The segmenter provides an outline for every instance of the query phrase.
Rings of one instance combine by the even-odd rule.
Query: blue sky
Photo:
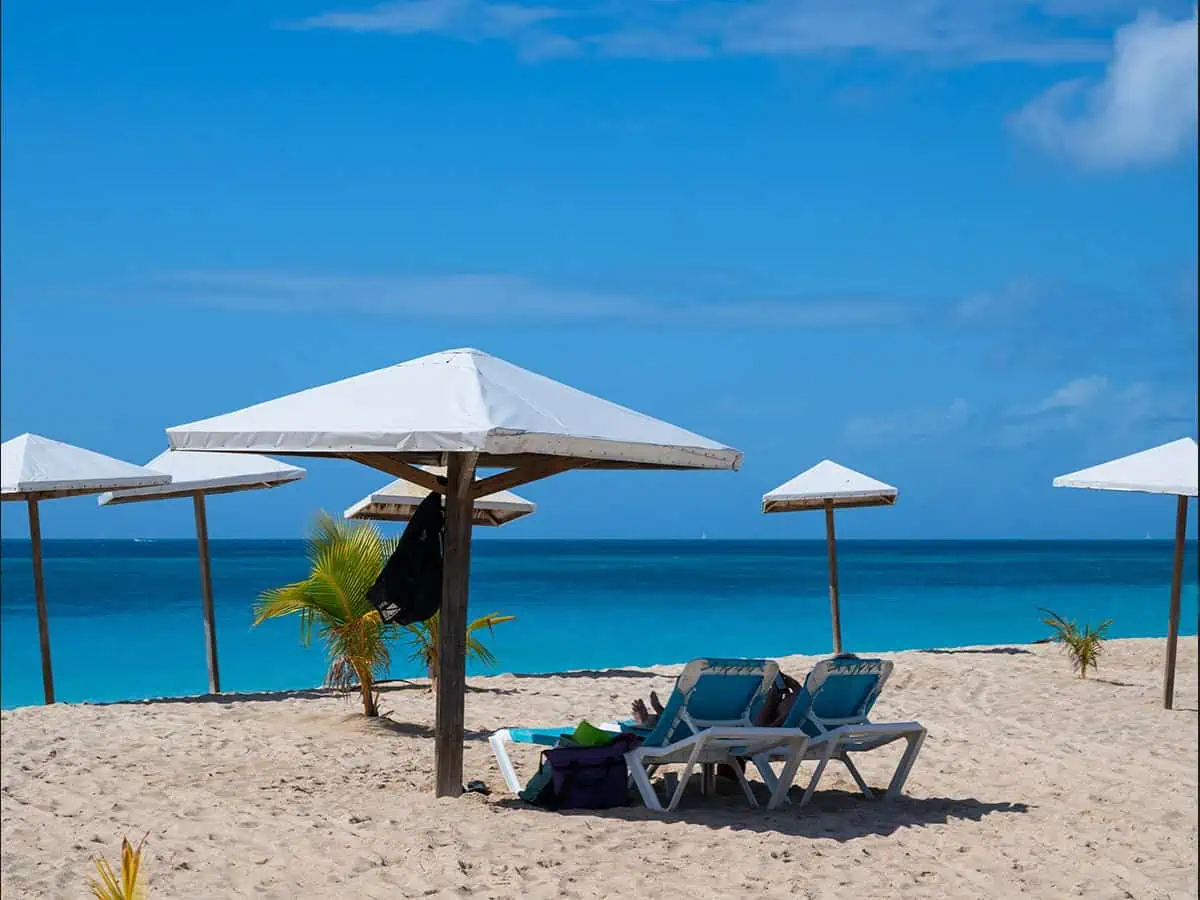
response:
[[[1077,0],[648,2],[508,3],[449,0],[149,4],[5,4],[3,9],[3,288],[0,399],[3,438],[29,430],[141,463],[164,448],[163,428],[437,350],[469,345],[743,449],[741,473],[572,473],[521,489],[541,511],[502,533],[511,537],[818,537],[821,517],[759,515],[759,495],[826,456],[901,487],[898,506],[843,515],[845,537],[1169,537],[1172,501],[1050,489],[1052,476],[1196,431],[1196,10],[1191,4]],[[322,462],[301,486],[211,501],[215,537],[298,537],[315,508],[341,509],[387,478],[345,462]],[[85,498],[45,504],[44,533],[61,537],[190,536],[190,510],[178,501],[101,510]],[[25,536],[23,509],[4,509],[3,535]]]

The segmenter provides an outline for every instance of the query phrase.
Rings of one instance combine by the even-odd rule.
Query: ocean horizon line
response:
[[[745,537],[706,537],[702,538],[654,537],[635,538],[619,537],[517,537],[476,535],[472,542],[505,543],[572,544],[588,543],[639,544],[657,543],[662,544],[718,543],[723,544],[767,544],[826,543],[825,537],[769,538]],[[838,536],[838,546],[857,544],[937,543],[942,544],[1018,543],[1033,544],[1069,543],[1076,544],[1140,544],[1153,543],[1174,544],[1174,537],[1115,537],[1111,538],[1075,537],[885,537],[859,538]],[[42,537],[42,545],[77,543],[195,543],[195,536],[171,537]],[[286,543],[305,542],[306,537],[209,537],[210,543]],[[29,537],[0,537],[2,544],[31,544]],[[1200,538],[1188,537],[1185,542],[1186,546],[1198,545]]]

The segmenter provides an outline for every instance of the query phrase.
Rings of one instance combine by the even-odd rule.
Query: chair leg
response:
[[[649,809],[656,811],[662,811],[663,807],[650,779],[647,769],[643,765],[640,759],[632,759],[627,755],[627,762],[630,774],[642,798],[644,805]]]
[[[759,804],[747,779],[744,772],[735,759],[731,758],[729,763],[733,770],[736,778],[749,804],[753,808],[758,808]]]
[[[832,739],[827,744],[825,751],[820,759],[808,786],[800,802],[801,807],[807,805],[811,798],[830,759],[837,748],[837,739]]]
[[[489,742],[499,768],[507,786],[512,793],[519,794],[522,788],[506,748],[506,743],[511,739],[508,729],[503,729],[489,736]]]
[[[702,795],[711,799],[716,793],[716,764],[710,763],[706,763],[701,766],[702,774]]]
[[[807,740],[798,747],[789,747],[790,753],[784,767],[774,785],[771,786],[771,794],[767,809],[773,810],[785,803],[789,803],[787,795],[803,760],[807,746]],[[802,804],[807,801],[808,793]]]
[[[704,747],[704,742],[702,738],[696,742],[686,763],[678,785],[667,807],[667,811],[674,811],[681,799],[697,760]]]
[[[870,788],[862,777],[859,771],[850,758],[848,754],[842,753],[839,758],[846,767],[855,781],[863,795],[868,799],[872,799],[874,795]]]
[[[917,733],[907,736],[907,747],[888,788],[885,798],[891,800],[900,795],[923,744],[927,731],[923,729]]]

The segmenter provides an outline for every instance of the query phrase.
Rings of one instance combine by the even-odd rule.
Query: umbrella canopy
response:
[[[834,508],[893,505],[899,495],[896,488],[827,459],[810,468],[764,495],[762,499],[762,512],[769,513],[820,509],[831,503]]]
[[[740,464],[741,453],[693,433],[588,394],[471,348],[441,352],[252,406],[236,412],[166,430],[171,447],[184,450],[247,451],[285,455],[398,454],[408,462],[445,466],[444,453],[478,452],[477,467],[513,466],[525,458],[553,457],[586,460],[594,467],[632,468],[733,469]]]
[[[170,474],[171,483],[108,492],[100,496],[98,505],[105,506],[191,496],[193,503],[200,566],[203,612],[210,693],[220,693],[220,681],[205,499],[205,495],[271,488],[304,478],[305,470],[264,456],[247,454],[191,453],[167,450],[147,463],[147,468]]]
[[[840,607],[834,514],[835,509],[894,505],[898,496],[898,489],[873,478],[826,459],[762,496],[762,513],[770,513],[824,509],[825,517],[831,615],[834,653],[843,652],[840,620]]]
[[[458,796],[462,791],[462,771],[466,622],[473,503],[478,499],[574,468],[738,469],[742,453],[709,439],[578,390],[474,349],[461,349],[437,353],[201,421],[166,430],[172,449],[346,457],[445,495],[444,559],[439,635],[435,753],[435,790],[439,796]],[[416,464],[447,466],[444,482]],[[505,472],[476,479],[479,468],[505,468]]]
[[[170,475],[154,471],[95,452],[34,434],[26,433],[4,442],[0,447],[0,496],[4,501],[30,499],[37,500],[100,493],[112,489],[164,485],[170,482]]]
[[[4,442],[0,447],[0,501],[26,500],[28,507],[31,548],[45,703],[54,703],[54,690],[42,563],[40,520],[38,506],[39,500],[93,494],[116,488],[136,488],[167,484],[171,475],[150,470],[88,450],[33,434],[26,433]]]
[[[1196,439],[1185,437],[1175,441],[1055,478],[1052,484],[1056,487],[1069,487],[1115,491],[1141,492],[1191,497],[1196,497],[1198,493],[1198,451]]]
[[[368,495],[344,511],[344,519],[391,521],[409,521],[418,506],[431,492],[426,488],[403,479],[397,479],[380,490]],[[500,526],[535,512],[535,504],[509,491],[502,491],[477,499],[473,506],[472,524],[476,526]],[[443,478],[447,472],[444,467],[422,467],[427,471]]]
[[[1173,704],[1184,553],[1186,538],[1188,497],[1197,497],[1198,467],[1200,463],[1196,439],[1185,437],[1175,441],[1055,478],[1052,485],[1063,487],[1173,495],[1177,496],[1174,556],[1169,605],[1168,628],[1164,678],[1164,708],[1171,709]]]
[[[148,462],[145,468],[170,475],[170,483],[105,492],[97,501],[103,506],[205,494],[216,494],[268,488],[303,479],[305,469],[259,455],[208,453],[189,453],[167,450]]]

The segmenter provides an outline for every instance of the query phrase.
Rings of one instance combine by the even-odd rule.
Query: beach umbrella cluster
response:
[[[28,507],[30,540],[45,703],[50,704],[55,700],[43,575],[39,501],[100,493],[111,490],[153,487],[169,483],[170,476],[88,450],[33,434],[26,433],[4,442],[0,447],[0,501],[25,501]]]
[[[145,468],[170,475],[169,483],[118,490],[101,495],[98,502],[103,507],[139,502],[188,497],[192,498],[200,569],[202,606],[209,687],[210,693],[220,693],[220,681],[207,523],[206,496],[271,488],[296,481],[304,477],[306,470],[262,456],[252,455],[235,456],[211,453],[183,453],[167,450],[148,462]]]
[[[462,792],[466,639],[472,525],[500,526],[534,513],[536,505],[510,492],[513,488],[575,469],[737,470],[742,452],[659,419],[648,417],[471,348],[437,353],[166,430],[169,449],[141,467],[29,434],[3,444],[3,499],[28,501],[46,702],[54,700],[42,573],[37,502],[54,497],[100,493],[103,506],[191,496],[196,523],[210,691],[220,691],[205,502],[207,495],[269,488],[300,480],[305,470],[271,457],[340,458],[370,467],[396,479],[344,510],[344,518],[405,522],[430,492],[442,495],[445,514],[434,755],[438,796],[455,796]],[[1172,494],[1178,496],[1174,575],[1172,579],[1164,702],[1171,707],[1188,498],[1196,496],[1196,441],[1188,438],[1055,479],[1056,486]],[[762,513],[823,510],[825,520],[833,651],[843,652],[834,513],[839,509],[895,505],[898,488],[825,459],[762,496]]]

